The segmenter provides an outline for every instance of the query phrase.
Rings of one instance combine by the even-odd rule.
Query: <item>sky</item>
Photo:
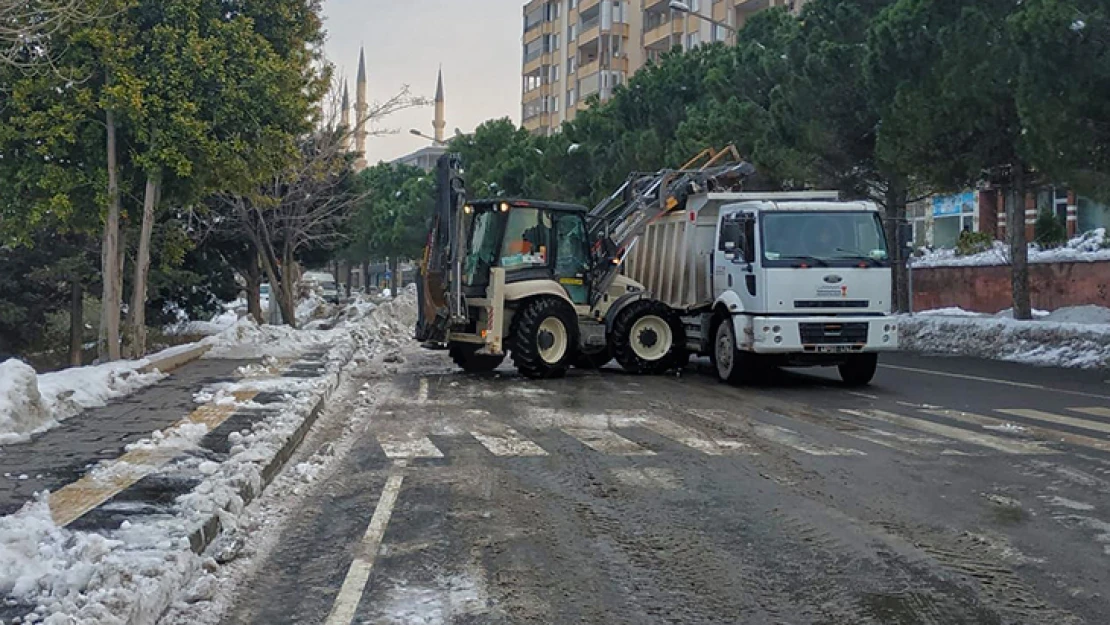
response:
[[[521,45],[523,0],[326,0],[324,7],[328,37],[325,49],[327,57],[336,67],[337,73],[349,79],[353,106],[359,47],[365,45],[368,80],[368,99],[372,102],[386,100],[407,84],[414,95],[433,99],[437,69],[443,68],[446,105],[446,133],[449,138],[456,128],[468,133],[485,120],[507,116],[520,123]],[[368,138],[368,161],[391,160],[427,145],[429,141],[409,134],[411,127],[431,136],[434,110],[431,106],[402,111],[382,121],[380,126],[401,131],[397,134]]]

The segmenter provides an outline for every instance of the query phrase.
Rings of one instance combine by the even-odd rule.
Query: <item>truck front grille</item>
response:
[[[799,324],[800,338],[803,345],[856,344],[863,344],[867,342],[868,332],[868,325],[865,321],[861,323],[805,323]]]
[[[795,308],[802,309],[831,308],[866,308],[870,306],[869,300],[796,300],[794,303]]]

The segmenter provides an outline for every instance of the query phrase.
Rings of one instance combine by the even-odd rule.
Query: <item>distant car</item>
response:
[[[331,274],[323,272],[306,272],[302,278],[302,284],[307,285],[314,289],[320,291],[322,297],[327,301],[338,304],[340,300],[339,288],[334,278]]]
[[[340,300],[340,296],[338,287],[335,281],[327,281],[318,283],[320,289],[325,300],[334,303],[338,304]]]
[[[271,291],[271,286],[267,283],[262,283],[259,288],[261,309],[265,309],[268,308]]]

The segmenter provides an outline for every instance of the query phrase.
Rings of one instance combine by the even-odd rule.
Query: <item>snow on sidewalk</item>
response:
[[[1063,246],[1055,248],[1044,248],[1032,243],[1029,248],[1029,262],[1034,264],[1060,262],[1087,262],[1110,261],[1110,240],[1105,229],[1101,228],[1080,235],[1066,242]],[[959,257],[954,249],[944,249],[930,250],[923,255],[914,259],[912,265],[914,269],[941,267],[994,266],[1009,265],[1009,244],[999,241],[994,241],[991,249],[975,254]]]
[[[909,351],[950,354],[1008,361],[1034,365],[1076,368],[1102,368],[1110,366],[1110,309],[1094,306],[1078,306],[1059,309],[1051,312],[1035,311],[1035,321],[1018,321],[1013,319],[1011,310],[993,316],[950,308],[924,312],[900,318],[900,348]]]
[[[273,360],[300,348],[313,347],[319,375],[311,378],[280,378],[279,384],[261,368],[249,370],[239,383],[214,385],[195,397],[204,405],[255,408],[249,400],[241,400],[232,393],[262,390],[279,393],[278,408],[246,429],[231,432],[227,438],[229,452],[223,462],[214,462],[194,447],[209,431],[203,423],[184,423],[128,446],[142,457],[175,459],[163,467],[144,467],[118,461],[103,462],[91,472],[91,479],[114,479],[130,474],[154,475],[159,470],[197,479],[200,484],[175,500],[174,513],[138,516],[115,529],[88,532],[55,526],[44,492],[18,512],[0,519],[0,591],[9,603],[35,611],[27,622],[111,624],[155,623],[175,594],[216,563],[191,551],[190,537],[216,516],[224,526],[234,525],[244,506],[244,494],[256,497],[263,487],[263,471],[291,441],[316,406],[331,394],[348,362],[365,362],[372,354],[392,349],[410,336],[416,313],[415,290],[409,289],[395,301],[377,306],[358,303],[343,311],[334,328],[323,330],[291,330],[236,324],[234,338],[225,334],[213,341],[213,349],[227,354],[254,353]]]

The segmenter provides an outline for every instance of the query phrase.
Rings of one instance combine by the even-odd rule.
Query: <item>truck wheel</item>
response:
[[[868,354],[858,354],[850,356],[848,361],[838,366],[840,375],[845,385],[852,387],[860,387],[869,385],[876,372],[877,367],[878,355],[874,353]]]
[[[591,370],[599,369],[609,363],[613,358],[611,349],[608,346],[600,348],[594,348],[590,350],[583,349],[579,349],[573,358],[572,363],[575,368]]]
[[[718,322],[711,353],[711,360],[719,380],[725,382],[736,385],[743,383],[751,379],[750,365],[752,359],[747,357],[748,355],[737,348],[738,343],[735,336],[735,332],[731,317],[725,317]]]
[[[499,356],[476,354],[481,345],[462,343],[451,343],[449,347],[449,354],[453,362],[463,370],[470,373],[482,373],[494,371],[504,361],[504,355]]]
[[[677,366],[680,354],[684,349],[684,331],[678,315],[662,302],[651,300],[640,300],[630,304],[620,312],[614,321],[611,340],[614,354],[618,362],[627,372],[642,374],[660,374]]]
[[[523,376],[534,379],[556,378],[565,376],[575,352],[578,341],[577,320],[574,311],[564,301],[551,297],[540,297],[529,301],[514,315],[510,336],[512,361]]]

